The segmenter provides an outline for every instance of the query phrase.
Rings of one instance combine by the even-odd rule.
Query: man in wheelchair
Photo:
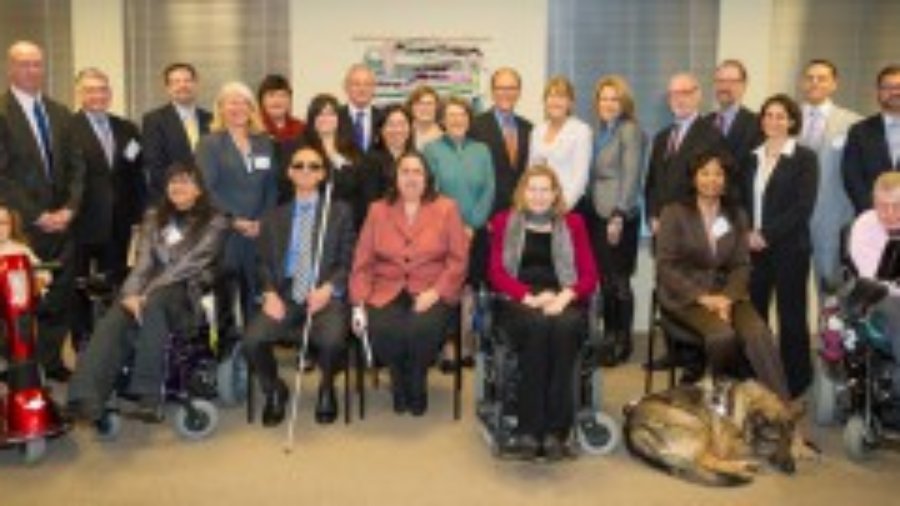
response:
[[[877,281],[886,291],[886,295],[872,306],[872,320],[881,323],[881,330],[888,341],[894,358],[892,369],[892,391],[894,399],[900,399],[900,325],[900,172],[885,172],[875,182],[873,193],[874,208],[861,214],[852,225],[849,238],[849,254],[852,266],[859,278],[864,281]],[[895,422],[900,422],[900,409],[895,409],[892,418],[896,418]]]
[[[86,348],[80,356],[68,390],[69,412],[73,417],[95,423],[103,417],[107,400],[113,392],[122,370],[132,355],[133,359],[127,391],[138,398],[140,416],[147,419],[157,418],[162,401],[166,339],[169,335],[191,327],[202,311],[198,306],[203,280],[212,281],[210,272],[228,226],[227,220],[212,208],[200,172],[194,165],[176,164],[169,169],[166,179],[166,198],[157,209],[148,212],[142,226],[136,263],[120,290],[118,301],[100,319]]]

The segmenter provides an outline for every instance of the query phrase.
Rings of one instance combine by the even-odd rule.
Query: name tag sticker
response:
[[[171,246],[176,244],[182,241],[184,237],[181,231],[176,227],[172,225],[168,225],[161,231],[163,239],[166,245]]]
[[[255,170],[269,170],[271,167],[271,161],[270,157],[264,156],[259,156],[254,158],[253,166]]]
[[[832,139],[832,145],[833,149],[838,150],[842,150],[846,142],[846,138],[847,138],[846,134],[842,134],[837,136]]]
[[[713,235],[717,240],[726,234],[731,230],[731,225],[727,219],[721,216],[719,216],[715,221],[711,227],[711,231]]]
[[[123,152],[124,157],[129,161],[134,161],[141,152],[141,147],[139,143],[135,140],[131,139]]]

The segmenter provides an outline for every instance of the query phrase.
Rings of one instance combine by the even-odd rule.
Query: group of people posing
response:
[[[588,299],[599,288],[612,363],[631,357],[634,302],[632,286],[643,216],[651,233],[660,307],[702,337],[707,370],[716,376],[752,373],[787,402],[804,394],[812,377],[806,294],[811,260],[821,293],[831,293],[838,280],[841,228],[871,206],[878,174],[900,167],[900,66],[887,66],[876,78],[882,111],[866,121],[832,103],[839,73],[830,61],[814,60],[803,69],[803,105],[783,93],[767,98],[757,115],[741,105],[748,75],[739,60],[722,61],[713,78],[718,110],[703,115],[701,85],[695,75],[679,72],[668,81],[667,97],[674,121],[648,140],[639,123],[631,88],[622,76],[602,76],[592,91],[595,129],[574,114],[575,89],[565,76],[550,77],[543,91],[544,119],[534,125],[514,111],[522,90],[521,76],[512,68],[496,69],[489,82],[493,107],[477,115],[461,97],[442,97],[428,85],[416,88],[404,103],[374,106],[375,76],[367,66],[353,65],[345,75],[346,104],[325,92],[311,98],[303,121],[292,116],[292,88],[284,76],[268,75],[255,92],[239,81],[221,86],[211,114],[195,104],[198,76],[192,64],[174,63],[162,72],[170,102],[144,115],[141,128],[109,112],[112,89],[101,69],[85,68],[75,77],[79,109],[74,115],[43,94],[44,53],[35,44],[18,41],[8,50],[9,91],[0,96],[0,219],[0,248],[27,240],[42,260],[61,260],[40,311],[40,360],[50,378],[70,380],[60,356],[61,342],[70,330],[81,351],[67,397],[72,414],[87,420],[99,419],[128,355],[134,355],[129,388],[149,418],[159,412],[166,336],[196,327],[200,294],[212,290],[217,299],[220,354],[237,346],[257,373],[265,397],[263,425],[276,426],[283,420],[289,393],[278,372],[272,346],[306,326],[321,376],[314,416],[319,423],[332,423],[339,414],[333,377],[344,365],[346,343],[354,334],[370,338],[376,359],[390,371],[394,411],[419,416],[427,411],[427,370],[438,360],[448,335],[460,326],[460,308],[482,282],[502,296],[497,319],[519,352],[518,427],[512,450],[524,454],[561,452],[572,426],[572,369],[587,326]],[[74,279],[101,270],[119,289],[114,305],[92,326],[89,303],[74,291]],[[774,338],[766,322],[772,293],[777,297],[779,339]],[[126,261],[133,225],[141,224],[132,263]],[[471,361],[471,343],[463,340],[462,361]]]

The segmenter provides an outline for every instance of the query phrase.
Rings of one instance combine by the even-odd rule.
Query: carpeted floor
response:
[[[610,457],[586,457],[552,466],[495,460],[481,439],[471,406],[471,375],[467,376],[462,421],[451,421],[450,379],[433,372],[429,414],[420,419],[393,416],[385,388],[370,394],[367,420],[321,428],[313,423],[311,401],[316,375],[306,375],[295,451],[288,456],[283,452],[284,430],[247,425],[243,409],[222,410],[222,424],[211,439],[195,444],[178,439],[170,424],[147,426],[134,421],[126,424],[117,443],[98,443],[84,427],[51,443],[45,461],[31,468],[20,465],[16,450],[0,450],[0,506],[31,505],[253,505],[519,505],[787,505],[900,504],[900,453],[879,452],[866,464],[852,463],[844,457],[839,429],[809,429],[826,452],[819,463],[803,463],[792,478],[767,471],[749,486],[735,489],[708,489],[676,480],[636,462],[622,448]],[[636,362],[608,371],[605,378],[607,410],[619,419],[621,406],[641,393],[643,376]]]

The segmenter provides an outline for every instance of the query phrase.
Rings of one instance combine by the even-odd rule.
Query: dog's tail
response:
[[[654,468],[690,482],[715,487],[734,487],[748,484],[752,480],[746,476],[707,469],[700,466],[695,462],[664,450],[666,443],[665,438],[650,427],[643,425],[632,426],[626,423],[625,432],[625,444],[630,453]]]

